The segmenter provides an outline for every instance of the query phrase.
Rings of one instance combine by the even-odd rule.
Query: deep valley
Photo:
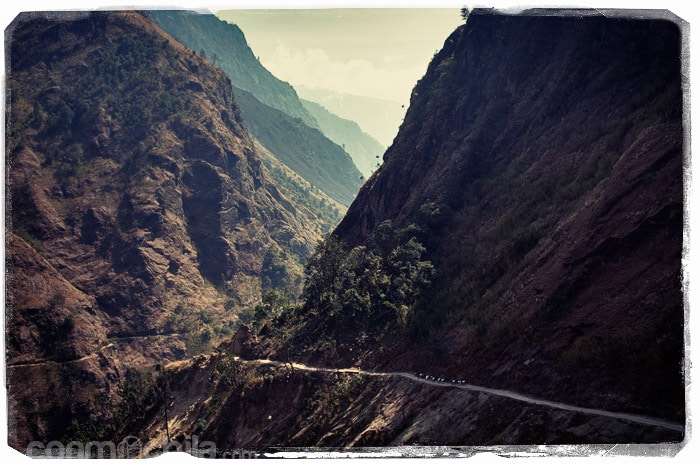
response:
[[[480,9],[462,12],[464,23],[446,38],[416,85],[396,138],[386,149],[353,122],[335,115],[319,103],[300,99],[293,87],[270,74],[255,57],[239,27],[207,14],[170,11],[126,11],[22,13],[6,30],[6,364],[9,446],[23,453],[46,455],[49,442],[82,445],[77,454],[145,457],[176,449],[196,437],[207,448],[186,450],[195,455],[230,457],[243,449],[262,456],[288,451],[346,451],[417,446],[477,447],[544,445],[572,445],[641,444],[654,454],[675,454],[687,439],[687,310],[682,263],[686,251],[684,165],[689,156],[686,79],[682,54],[688,23],[667,12],[642,18],[591,11],[528,10],[516,15]]]

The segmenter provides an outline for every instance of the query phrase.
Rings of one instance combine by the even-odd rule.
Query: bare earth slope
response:
[[[59,362],[84,356],[106,344],[106,338],[120,339],[121,361],[138,368],[184,357],[185,341],[189,353],[216,336],[225,321],[235,321],[235,309],[259,300],[265,255],[270,251],[292,270],[308,255],[320,233],[320,221],[282,195],[272,182],[241,122],[228,77],[205,60],[182,46],[138,12],[21,14],[5,32],[8,49],[7,189],[8,207],[8,364],[14,365],[9,398],[20,398],[29,390],[42,386],[41,373],[19,373],[19,362],[46,360]],[[56,405],[81,396],[79,379],[66,374],[65,389],[76,389],[74,394],[37,395],[39,405],[12,404],[10,416],[29,422],[18,424],[12,445],[22,447],[31,439],[59,439],[66,419],[47,424],[43,417]],[[110,397],[121,378],[103,379],[115,365],[85,368],[99,379],[93,393]],[[212,325],[204,329],[203,314]],[[96,412],[88,408],[82,417]]]
[[[478,11],[448,39],[413,92],[412,103],[395,143],[386,154],[384,165],[364,187],[335,233],[352,245],[371,242],[376,225],[389,218],[399,226],[414,221],[427,229],[428,255],[439,272],[414,328],[425,337],[419,352],[408,351],[394,359],[391,365],[435,370],[492,385],[513,387],[558,398],[644,411],[679,419],[684,416],[683,357],[683,300],[681,286],[681,256],[683,240],[683,140],[679,26],[667,20],[608,18],[602,16],[556,17],[543,12],[508,17]]]

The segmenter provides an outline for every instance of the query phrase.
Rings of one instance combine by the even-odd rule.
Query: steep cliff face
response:
[[[101,306],[118,318],[140,308],[149,310],[142,330],[158,326],[160,313],[174,307],[173,296],[195,296],[199,289],[227,288],[249,301],[245,287],[248,279],[259,275],[266,247],[282,248],[303,259],[317,237],[317,226],[310,222],[274,189],[243,127],[226,76],[167,36],[137,13],[120,15],[93,14],[73,19],[20,18],[11,32],[11,70],[9,88],[13,91],[8,142],[12,228],[23,233],[40,246],[43,254],[67,279],[95,297]],[[25,52],[30,42],[34,54]]]
[[[372,244],[378,224],[389,219],[398,227],[417,222],[424,229],[428,255],[438,274],[415,319],[414,334],[425,338],[418,353],[395,347],[397,357],[391,364],[460,375],[492,385],[512,387],[557,398],[648,412],[679,419],[684,415],[683,356],[683,300],[681,284],[681,258],[683,239],[683,142],[680,28],[671,21],[590,16],[555,17],[545,13],[505,16],[476,11],[445,43],[414,90],[405,121],[378,172],[366,183],[335,233],[352,246]]]
[[[9,46],[7,138],[8,200],[8,365],[13,365],[10,398],[33,398],[35,403],[15,404],[9,415],[17,418],[40,412],[16,432],[16,439],[57,439],[65,424],[52,423],[41,431],[36,429],[56,399],[31,390],[46,384],[20,372],[44,363],[83,367],[119,351],[105,366],[85,368],[100,380],[95,391],[108,397],[120,377],[105,381],[106,372],[128,365],[147,367],[184,356],[204,349],[211,340],[219,339],[236,319],[235,309],[259,300],[265,266],[288,267],[290,288],[298,284],[299,264],[309,253],[321,233],[321,223],[304,207],[298,208],[273,185],[242,122],[226,75],[178,43],[138,12],[21,14],[7,30],[6,42]],[[65,374],[65,387],[82,393],[79,379]]]

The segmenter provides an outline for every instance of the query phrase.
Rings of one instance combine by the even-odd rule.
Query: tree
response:
[[[270,249],[267,252],[263,260],[261,275],[262,275],[262,283],[263,291],[287,288],[290,284],[290,279],[285,262],[286,257],[283,254],[276,250]]]
[[[259,321],[269,318],[273,318],[277,316],[285,309],[289,306],[290,302],[289,298],[282,292],[272,290],[263,294],[262,299],[262,303],[257,305],[254,310],[255,319]]]
[[[237,376],[238,372],[237,367],[237,363],[235,359],[235,355],[220,349],[215,349],[216,355],[215,371],[219,378],[230,386],[234,388],[238,386]]]
[[[471,10],[470,9],[466,7],[462,7],[460,11],[460,12],[462,19],[466,22],[471,12]]]
[[[388,301],[395,313],[397,323],[401,326],[405,326],[411,311],[415,309],[421,294],[431,282],[435,272],[434,267],[430,261],[422,261],[421,257],[425,250],[424,246],[413,237],[405,243],[395,248],[390,255],[387,265],[388,275],[392,277],[392,281],[390,289],[390,295]]]
[[[305,268],[305,284],[303,294],[307,307],[316,309],[322,313],[336,313],[338,301],[339,279],[344,263],[344,258],[346,254],[344,244],[336,237],[328,234],[324,239],[318,242],[315,252],[308,261]]]
[[[307,309],[315,309],[320,313],[342,323],[341,327],[361,324],[380,331],[393,322],[404,328],[419,303],[422,294],[432,281],[435,271],[431,262],[421,259],[426,249],[417,238],[421,231],[418,227],[412,224],[400,230],[394,230],[391,221],[385,221],[378,226],[375,236],[375,250],[370,250],[363,246],[358,246],[347,252],[340,241],[331,235],[319,244],[316,251],[307,264],[304,294]]]

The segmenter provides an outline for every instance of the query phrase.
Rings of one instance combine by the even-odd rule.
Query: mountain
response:
[[[296,90],[303,99],[314,102],[321,105],[334,114],[346,119],[357,122],[361,129],[386,147],[390,146],[398,130],[405,112],[401,103],[391,100],[387,100],[364,96],[340,93],[332,90],[297,86]]]
[[[254,56],[246,41],[242,31],[236,26],[221,20],[213,15],[182,11],[152,11],[147,14],[163,29],[192,50],[201,51],[231,78],[247,129],[279,160],[303,177],[306,181],[319,188],[341,205],[343,211],[354,198],[361,183],[360,174],[347,154],[318,130],[318,123],[303,105],[290,85],[277,79],[262,66]]]
[[[669,454],[685,446],[686,418],[685,300],[681,267],[684,247],[684,159],[687,153],[681,45],[688,25],[665,11],[633,19],[595,10],[531,10],[512,15],[477,9],[447,39],[412,92],[410,108],[379,169],[366,182],[333,233],[315,244],[320,226],[294,198],[311,185],[247,133],[236,102],[253,101],[251,94],[233,90],[225,75],[136,13],[23,15],[9,28],[8,207],[8,375],[10,444],[21,451],[30,440],[91,441],[138,437],[124,448],[139,456],[155,455],[171,446],[206,456],[273,455],[287,448],[348,452],[351,448],[390,447],[390,454],[423,453],[419,446],[440,446],[440,453],[465,454],[463,446],[513,445],[558,454],[561,444],[584,444],[588,452],[626,443],[625,450]],[[266,276],[271,283],[283,267],[300,282],[299,261],[314,248],[304,267],[302,304],[277,291],[259,296]],[[274,185],[269,171],[287,182]]]
[[[33,439],[45,441],[81,433],[76,429],[87,422],[107,429],[107,421],[119,417],[128,382],[149,377],[154,366],[210,350],[213,344],[231,334],[241,309],[259,302],[266,283],[276,282],[294,295],[301,282],[301,263],[309,256],[322,232],[322,221],[304,204],[294,202],[290,186],[276,186],[262,159],[268,157],[246,131],[228,76],[163,32],[144,15],[136,12],[21,13],[7,30],[8,57],[7,194],[7,354],[12,446],[21,449]]]
[[[244,124],[250,131],[273,155],[312,185],[316,187],[341,204],[343,210],[352,202],[362,182],[360,173],[350,157],[340,146],[330,140],[319,130],[303,123],[300,119],[291,117],[285,113],[263,104],[250,93],[233,87],[238,104],[244,117]]]
[[[343,147],[352,158],[355,165],[365,177],[369,177],[376,168],[380,157],[386,149],[381,144],[360,129],[356,122],[341,118],[330,112],[320,104],[302,99],[302,104],[312,114],[319,125],[322,132],[335,143]]]
[[[684,309],[680,270],[683,241],[683,101],[679,26],[669,19],[632,19],[594,15],[556,17],[543,10],[519,16],[501,16],[485,12],[470,15],[468,22],[449,37],[414,90],[405,120],[380,169],[365,185],[334,234],[351,247],[376,243],[381,224],[389,219],[397,230],[414,223],[422,227],[427,259],[435,266],[436,276],[424,302],[414,308],[414,337],[419,334],[426,342],[392,361],[393,365],[452,373],[477,382],[589,405],[605,405],[617,411],[636,411],[682,421],[684,417],[683,353]]]
[[[214,14],[203,14],[191,11],[163,10],[153,10],[148,13],[155,23],[177,40],[196,52],[204,51],[204,55],[215,65],[224,71],[238,88],[251,92],[260,101],[293,117],[299,118],[311,127],[318,128],[317,123],[301,103],[293,87],[287,83],[278,79],[262,66],[248,45],[243,32],[238,26],[219,19]]]
[[[389,219],[397,229],[414,222],[426,229],[428,256],[438,270],[429,300],[414,316],[431,342],[409,359],[416,369],[430,363],[476,380],[579,400],[683,419],[683,295],[681,285],[681,257],[683,246],[683,101],[680,62],[681,37],[678,25],[669,20],[640,20],[592,15],[557,18],[541,12],[522,16],[502,16],[485,13],[470,16],[466,25],[451,35],[414,90],[404,125],[377,174],[365,185],[335,233],[352,246],[373,242],[379,224]],[[440,302],[439,311],[429,302]]]
[[[282,447],[358,447],[411,445],[450,446],[504,444],[654,444],[660,447],[681,447],[685,432],[684,298],[682,289],[684,124],[681,61],[682,21],[668,14],[652,18],[627,18],[590,11],[531,10],[515,16],[478,9],[446,41],[415,88],[406,117],[379,170],[365,184],[332,236],[321,242],[307,264],[303,306],[278,307],[237,332],[227,351],[204,362],[182,364],[172,371],[174,389],[198,406],[208,394],[192,388],[193,380],[206,381],[221,393],[219,407],[210,413],[182,406],[176,414],[185,432],[203,419],[201,434],[221,446],[269,450]],[[225,362],[228,375],[216,368]]]

